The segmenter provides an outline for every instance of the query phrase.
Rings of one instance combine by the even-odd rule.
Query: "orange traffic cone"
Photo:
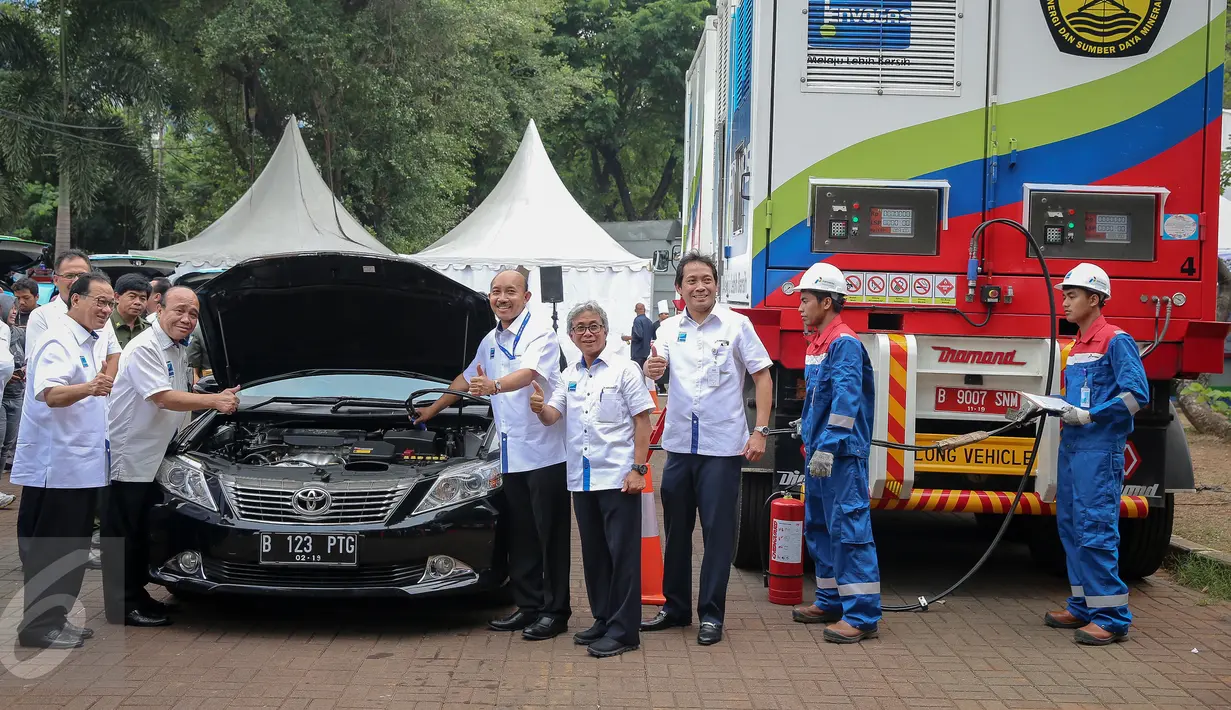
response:
[[[641,601],[643,605],[662,606],[666,601],[663,591],[663,562],[653,490],[651,469],[646,472],[646,487],[641,494],[642,517],[641,526],[642,535],[641,562]]]
[[[651,415],[659,415],[662,413],[662,409],[656,386],[652,384],[649,388],[649,392],[651,396],[654,405],[654,409]]]

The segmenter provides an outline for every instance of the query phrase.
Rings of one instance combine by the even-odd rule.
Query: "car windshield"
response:
[[[300,398],[317,397],[404,400],[417,390],[447,387],[447,383],[426,379],[398,375],[351,373],[336,373],[287,378],[264,383],[241,389],[239,394],[244,398],[292,397]]]

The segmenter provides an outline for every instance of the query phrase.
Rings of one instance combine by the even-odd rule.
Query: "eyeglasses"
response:
[[[80,277],[86,274],[83,272],[71,272],[56,275],[60,278],[68,280],[75,280]]]
[[[90,298],[98,308],[115,309],[118,305],[117,301],[108,299],[100,296],[100,297]]]
[[[596,334],[603,330],[603,325],[599,323],[592,323],[587,325],[575,325],[571,328],[571,332],[577,335],[581,335],[587,332]]]

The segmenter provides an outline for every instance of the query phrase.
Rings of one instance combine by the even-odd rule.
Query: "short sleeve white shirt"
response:
[[[474,358],[463,375],[468,382],[478,375],[478,367],[482,366],[486,375],[494,380],[524,369],[534,369],[536,380],[544,390],[544,399],[549,399],[560,385],[560,350],[558,340],[548,321],[532,318],[528,308],[505,329],[499,325],[484,337]],[[500,435],[502,469],[504,473],[526,472],[565,462],[564,426],[561,421],[550,427],[544,426],[530,409],[529,400],[534,390],[530,385],[515,391],[496,394],[491,397],[496,427]]]
[[[127,482],[153,482],[171,439],[191,414],[162,409],[149,398],[169,390],[188,391],[186,356],[186,346],[172,340],[155,321],[150,328],[137,335],[121,354],[118,371],[109,402],[108,427],[111,444],[111,480]]]
[[[105,364],[107,347],[100,331],[89,331],[64,314],[53,314],[37,351],[27,359],[26,389],[11,475],[12,483],[24,486],[72,489],[102,487],[108,483],[107,398],[89,396],[67,407],[51,408],[44,401],[44,392],[51,387],[83,384],[93,379]]]
[[[703,323],[698,324],[685,311],[661,322],[655,343],[658,354],[668,360],[671,388],[661,446],[669,452],[698,454],[709,456],[737,456],[741,454],[749,436],[743,395],[745,374],[754,374],[771,366],[772,361],[748,317],[721,306],[716,306]]]
[[[53,316],[61,314],[67,315],[69,305],[57,295],[48,303],[38,307],[30,314],[26,328],[25,348],[27,353],[36,352],[39,341],[55,319]],[[118,354],[122,351],[110,319],[98,333],[106,344],[106,351],[107,355]]]
[[[620,489],[632,465],[640,462],[634,460],[634,416],[653,410],[654,406],[644,377],[634,362],[614,353],[609,346],[588,368],[583,358],[565,371],[561,387],[556,390],[548,404],[563,415],[566,426],[568,486],[570,491],[592,491]]]

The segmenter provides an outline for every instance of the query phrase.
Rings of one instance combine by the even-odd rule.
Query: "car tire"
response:
[[[1146,518],[1136,519],[1121,518],[1120,525],[1119,565],[1121,578],[1125,581],[1135,581],[1150,575],[1160,568],[1169,550],[1174,521],[1174,494],[1166,493],[1163,507],[1152,507]]]
[[[769,519],[766,500],[774,491],[774,474],[769,472],[744,470],[741,475],[738,509],[735,553],[733,564],[738,569],[761,571],[767,555],[769,534]]]

